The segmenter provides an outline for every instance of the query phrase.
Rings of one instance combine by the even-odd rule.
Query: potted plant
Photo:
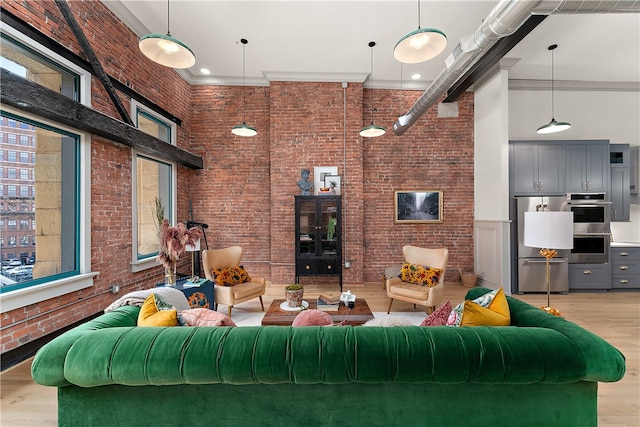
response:
[[[299,307],[302,305],[304,289],[302,285],[298,284],[290,284],[285,287],[285,296],[288,307]]]

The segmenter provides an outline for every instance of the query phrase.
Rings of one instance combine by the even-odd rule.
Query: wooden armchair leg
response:
[[[228,317],[231,318],[232,308],[234,306],[229,305],[228,308]]]
[[[393,298],[391,298],[389,304],[387,314],[389,314],[392,306],[393,300]]]
[[[264,308],[263,299],[261,295],[259,298],[262,310],[263,312],[264,310]]]

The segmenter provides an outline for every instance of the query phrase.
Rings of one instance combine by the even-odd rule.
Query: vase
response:
[[[173,266],[169,267],[165,267],[165,286],[174,287],[176,286],[176,268],[175,263]]]
[[[304,289],[301,289],[297,290],[285,290],[285,296],[287,303],[288,307],[299,307],[302,305]]]

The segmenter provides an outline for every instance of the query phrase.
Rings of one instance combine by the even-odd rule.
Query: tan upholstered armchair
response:
[[[389,313],[394,299],[405,301],[418,305],[426,306],[429,313],[433,312],[435,308],[442,301],[444,293],[444,279],[446,267],[448,260],[448,249],[444,248],[435,249],[423,248],[408,245],[403,247],[403,251],[405,262],[422,266],[441,269],[442,271],[436,286],[430,287],[415,284],[402,281],[401,277],[393,277],[387,278],[386,283],[387,295],[390,299],[387,313]]]
[[[240,265],[243,251],[239,245],[215,250],[206,250],[202,251],[203,266],[206,278],[214,282],[214,294],[215,304],[222,304],[228,306],[228,316],[231,317],[232,310],[233,306],[258,297],[263,311],[264,307],[262,296],[265,292],[266,288],[266,282],[264,278],[258,278],[251,276],[251,281],[233,286],[220,286],[216,285],[211,273],[212,269],[232,267],[236,267]]]

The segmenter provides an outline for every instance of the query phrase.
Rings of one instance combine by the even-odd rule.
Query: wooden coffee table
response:
[[[364,298],[356,299],[354,308],[350,309],[341,304],[337,311],[326,311],[331,317],[334,323],[339,323],[346,320],[345,324],[352,325],[361,325],[374,317],[369,307]],[[261,323],[264,326],[291,326],[293,321],[300,311],[288,311],[280,309],[280,304],[284,302],[284,299],[274,299],[268,309]],[[313,301],[308,301],[309,305],[308,309],[317,309],[317,302],[314,298]]]

